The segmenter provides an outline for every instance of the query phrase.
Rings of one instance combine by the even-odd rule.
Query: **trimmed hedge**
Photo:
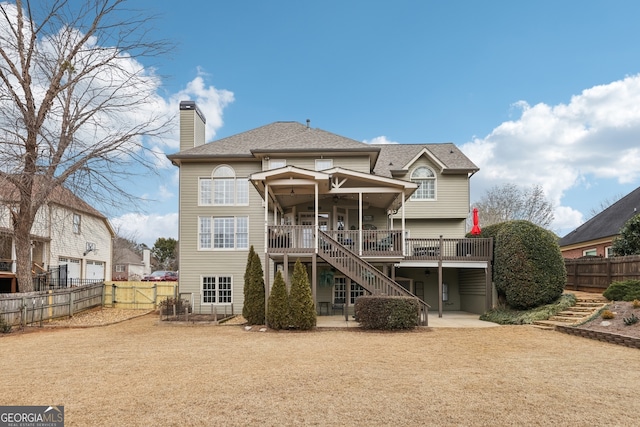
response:
[[[603,292],[603,296],[612,301],[632,301],[636,299],[640,299],[640,280],[625,280],[623,281],[615,281],[611,283],[607,289]]]
[[[355,319],[363,329],[395,330],[415,328],[419,323],[419,313],[420,307],[416,298],[411,297],[389,296],[362,296],[357,298],[354,305],[355,315]]]
[[[563,292],[566,281],[566,271],[564,262],[555,234],[528,221],[517,220],[498,224],[490,232],[496,232],[495,238],[494,261],[494,283],[499,294],[503,295],[510,307],[517,309],[527,309],[551,303],[559,298]]]

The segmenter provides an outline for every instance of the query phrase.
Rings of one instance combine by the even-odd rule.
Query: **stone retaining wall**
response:
[[[558,325],[555,330],[569,334],[597,340],[614,344],[640,349],[640,338],[636,338],[603,332],[584,329],[581,329],[574,327]]]

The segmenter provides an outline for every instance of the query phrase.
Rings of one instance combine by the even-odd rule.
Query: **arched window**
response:
[[[245,178],[237,178],[233,168],[227,165],[223,165],[216,168],[213,172],[211,178],[200,178],[200,205],[244,205],[248,204],[248,180]]]
[[[435,200],[436,192],[436,177],[434,172],[428,167],[423,166],[415,169],[411,175],[411,181],[419,185],[418,189],[411,195],[411,200]]]

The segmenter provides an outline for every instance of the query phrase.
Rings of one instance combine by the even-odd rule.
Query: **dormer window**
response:
[[[418,189],[411,195],[411,200],[435,200],[436,196],[436,177],[434,172],[428,167],[423,166],[415,169],[411,175],[411,181],[419,185]]]

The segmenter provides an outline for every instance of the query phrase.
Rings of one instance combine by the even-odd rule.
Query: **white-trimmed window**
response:
[[[592,248],[592,249],[583,250],[583,256],[597,256],[597,250],[596,248]]]
[[[331,159],[316,159],[315,162],[315,169],[316,171],[320,171],[332,168],[333,166],[333,160]]]
[[[605,258],[609,258],[614,256],[613,251],[613,250],[612,246],[607,246],[609,247],[605,247]]]
[[[334,303],[342,303],[346,302],[346,277],[334,277]],[[365,295],[366,293],[365,289],[356,283],[351,283],[351,288],[349,294],[350,295],[349,304],[351,305],[355,304],[355,301],[357,297]]]
[[[269,169],[274,169],[281,168],[286,166],[286,159],[270,159],[268,165]]]
[[[418,189],[413,193],[410,199],[413,200],[435,200],[436,196],[436,175],[430,168],[423,166],[414,169],[411,175],[411,181],[419,185]]]
[[[81,232],[81,215],[73,213],[73,233],[76,234],[80,234]]]
[[[202,178],[199,179],[199,204],[204,206],[208,205],[221,206],[247,205],[249,201],[249,187],[248,179],[236,177],[234,169],[229,166],[224,165],[216,168],[213,172],[212,177]]]
[[[115,271],[119,273],[122,273],[126,271],[126,265],[120,264],[119,264],[115,266]]]
[[[199,249],[203,250],[214,249],[226,249],[230,250],[237,249],[248,249],[249,245],[248,238],[248,217],[199,217],[198,233],[199,239]]]
[[[215,275],[213,276],[203,276],[201,281],[202,291],[202,304],[228,304],[232,303],[232,277],[227,275]]]

